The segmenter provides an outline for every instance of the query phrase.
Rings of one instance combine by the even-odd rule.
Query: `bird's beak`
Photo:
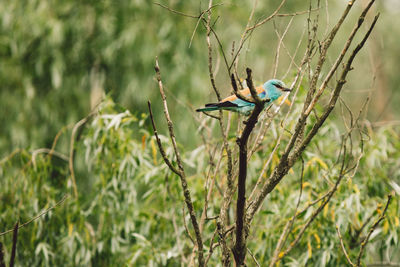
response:
[[[282,88],[282,91],[287,92],[289,92],[293,89],[287,88]]]

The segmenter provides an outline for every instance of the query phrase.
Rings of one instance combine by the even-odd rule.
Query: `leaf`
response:
[[[389,182],[390,185],[396,193],[397,194],[400,196],[400,187],[397,183],[392,180],[390,181]]]

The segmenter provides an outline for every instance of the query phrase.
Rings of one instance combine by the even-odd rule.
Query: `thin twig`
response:
[[[279,63],[280,48],[283,43],[283,40],[287,33],[290,27],[294,17],[292,17],[286,27],[282,35],[283,36],[279,36],[279,33],[276,27],[275,23],[273,23],[274,27],[274,29],[279,39],[275,55],[273,67],[273,73],[272,77],[275,78],[276,78],[277,71]]]
[[[23,227],[24,227],[33,221],[39,218],[50,211],[51,210],[55,208],[64,202],[69,196],[67,193],[60,201],[59,201],[53,206],[52,206],[26,222],[18,226],[18,230],[19,229]],[[4,232],[0,233],[0,236],[2,236],[6,234],[10,233],[14,231],[15,230],[11,229]]]
[[[337,84],[325,111],[313,126],[305,139],[299,142],[298,137],[301,137],[301,133],[304,128],[305,123],[308,116],[305,113],[306,110],[313,94],[311,87],[309,93],[303,107],[303,112],[298,121],[295,127],[295,131],[286,147],[285,151],[281,157],[280,161],[273,172],[270,177],[266,182],[249,209],[248,210],[249,218],[253,217],[255,213],[261,205],[266,196],[270,193],[286,174],[316,134],[322,125],[330,114],[334,107],[345,82],[348,73],[351,69],[352,63],[355,57],[364,45],[376,23],[378,16],[377,16],[362,40],[353,51],[346,64],[345,68],[342,72],[341,77]],[[349,7],[348,6],[340,21],[343,21],[347,15]],[[320,64],[317,67],[319,73],[324,60],[320,60]],[[339,22],[332,32],[337,32],[337,31],[341,24]],[[296,150],[291,154],[294,145],[298,143]],[[333,41],[334,33],[329,42]],[[326,43],[324,47],[325,51],[327,48]],[[311,86],[315,86],[312,83]]]
[[[316,9],[307,10],[291,13],[280,13],[276,14],[276,17],[291,17],[299,15],[307,14],[311,12],[317,11],[320,9],[318,8],[314,8]]]
[[[217,227],[214,231],[213,235],[210,241],[210,245],[209,252],[205,261],[205,266],[207,266],[207,264],[211,257],[213,253],[215,247],[214,244],[214,240],[218,232],[218,228]]]
[[[178,175],[180,175],[180,173],[172,164],[168,158],[160,140],[157,129],[155,124],[153,115],[151,107],[151,103],[152,102],[148,101],[148,108],[152,125],[154,134],[157,142],[160,153],[162,156],[164,161],[169,168],[170,170]]]
[[[348,50],[356,34],[365,20],[365,17],[371,7],[375,1],[376,0],[371,0],[361,14],[355,27],[347,40],[345,45],[340,54],[337,58],[334,64],[325,78],[317,93],[316,94],[311,103],[308,107],[305,114],[309,114],[314,107],[317,102],[327,86],[333,75],[336,71],[342,61]]]
[[[338,225],[336,225],[336,228],[337,234],[339,238],[341,247],[344,254],[348,262],[351,266],[356,266],[351,260],[348,254],[344,245],[342,237],[340,233]]]
[[[74,156],[75,146],[74,148],[76,134],[79,128],[86,124],[89,120],[96,112],[96,110],[91,111],[86,117],[77,122],[74,126],[71,134],[70,141],[69,162],[69,167],[74,196],[76,198],[78,198],[78,191],[75,177],[74,166]]]
[[[169,7],[159,3],[154,3],[154,4],[166,9],[171,12],[179,15],[187,17],[194,18],[198,19],[199,17],[199,16],[188,14],[175,10]]]
[[[254,255],[250,250],[248,247],[247,250],[250,255],[254,261],[257,266],[260,267],[261,266],[257,260]]]
[[[53,155],[67,162],[69,162],[69,158],[68,156],[56,151],[53,149],[44,148],[40,148],[33,151],[32,152],[32,161],[35,162],[36,156],[39,154],[43,153],[47,154],[51,157]]]
[[[180,178],[186,205],[188,209],[191,220],[192,225],[195,233],[198,252],[198,262],[199,266],[204,266],[203,243],[199,226],[190,193],[186,178],[186,176],[183,165],[179,150],[178,151],[177,144],[173,124],[169,114],[167,102],[161,78],[160,70],[158,62],[158,59],[156,59],[155,68],[156,76],[163,104],[163,108],[165,117],[167,122],[169,134],[175,154],[176,159],[178,167],[177,173]]]
[[[369,232],[367,235],[367,236],[361,244],[360,252],[359,252],[356,265],[357,267],[361,265],[361,259],[365,248],[368,243],[370,238],[372,234],[375,230],[379,224],[385,217],[386,212],[391,202],[393,195],[393,193],[388,195],[386,205],[380,216],[371,227]]]
[[[276,16],[277,16],[279,11],[282,7],[285,4],[286,0],[282,0],[280,4],[277,8],[271,15],[264,19],[254,25],[250,27],[247,27],[245,31],[246,33],[253,30],[258,27],[264,24],[269,21]],[[286,16],[286,14],[281,14],[281,16]],[[307,13],[306,11],[305,13]],[[302,12],[301,14],[303,14]],[[293,15],[294,17],[294,14]]]
[[[264,24],[269,21],[276,16],[286,1],[287,0],[282,0],[278,7],[277,8],[271,15],[259,22],[252,26],[249,26],[256,6],[256,1],[249,18],[248,22],[239,42],[238,49],[235,54],[233,58],[232,62],[229,67],[229,73],[233,66],[235,66],[235,71],[237,74],[238,59],[242,48],[245,42],[249,37],[254,30],[256,28]]]
[[[217,97],[218,101],[221,101],[221,97],[219,91],[216,86],[213,72],[212,63],[212,49],[210,37],[211,29],[210,22],[211,24],[211,14],[212,0],[210,0],[209,3],[209,8],[207,12],[206,29],[207,30],[206,37],[207,44],[208,50],[208,63],[209,75],[212,86]]]
[[[185,217],[185,209],[183,204],[182,209],[182,214],[183,220],[185,231],[191,241],[192,241],[193,245],[197,244],[196,243],[191,234],[190,233],[189,229],[188,229]]]
[[[72,125],[74,124],[70,124],[68,125],[67,125],[61,128],[56,135],[54,139],[50,150],[49,154],[50,158],[55,150],[57,144],[60,137],[63,133],[66,130],[74,126]]]

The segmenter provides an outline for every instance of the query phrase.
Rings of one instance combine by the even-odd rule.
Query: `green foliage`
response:
[[[95,266],[128,265],[151,263],[164,265],[178,256],[180,251],[171,235],[175,231],[170,222],[170,213],[179,216],[180,205],[172,212],[175,203],[180,203],[176,177],[171,177],[156,155],[154,139],[142,128],[145,118],[138,118],[127,111],[117,114],[115,104],[109,100],[102,104],[99,114],[84,132],[81,140],[76,145],[78,159],[85,158],[85,163],[88,167],[86,174],[78,176],[79,199],[75,199],[71,196],[63,205],[48,213],[20,231],[18,247],[18,261],[20,265],[72,266],[90,264]],[[2,192],[4,206],[1,211],[1,229],[7,229],[16,220],[26,221],[60,199],[67,186],[71,188],[67,164],[57,172],[54,156],[38,156],[34,159],[24,151],[4,163],[1,170],[6,174],[11,170],[20,169],[15,175],[6,175]],[[10,242],[9,235],[2,240],[6,244]],[[183,231],[181,227],[177,234],[181,235]],[[139,135],[144,137],[136,139],[132,138]],[[20,197],[12,198],[13,194]]]
[[[17,263],[21,266],[31,265],[52,266],[56,265],[73,266],[89,265],[98,266],[123,265],[134,266],[178,266],[184,257],[190,257],[192,245],[185,231],[182,212],[183,197],[178,177],[170,172],[159,157],[154,138],[143,126],[147,124],[145,116],[136,116],[116,105],[109,98],[101,104],[99,113],[85,128],[76,144],[76,166],[81,160],[87,168],[77,174],[78,200],[71,196],[62,204],[20,230],[17,253]],[[372,223],[382,211],[386,196],[400,181],[392,178],[398,176],[399,164],[399,132],[389,127],[364,135],[363,156],[356,172],[348,173],[332,200],[306,232],[299,245],[281,263],[285,266],[313,265],[324,266],[343,266],[346,261],[339,246],[335,225],[339,226],[345,243],[353,260],[358,255],[359,239],[353,240],[355,233],[370,216],[373,216],[359,237],[364,237]],[[23,150],[2,161],[0,170],[3,177],[1,193],[2,203],[0,222],[1,230],[10,229],[15,221],[25,222],[57,202],[71,186],[67,163],[49,154],[33,154]],[[268,264],[284,225],[294,212],[298,197],[301,163],[298,163],[273,193],[267,198],[262,209],[255,218],[249,240],[249,248],[262,265]],[[338,151],[336,143],[340,141],[340,132],[337,125],[332,122],[325,125],[309,151],[304,156],[303,192],[299,210],[325,193],[331,187],[338,175],[336,160]],[[389,208],[386,218],[376,230],[370,240],[364,258],[367,262],[397,260],[399,248],[399,200],[397,196]],[[188,177],[198,217],[204,201],[204,180],[206,176],[208,156],[205,146],[184,152],[185,163],[195,175]],[[275,124],[266,138],[264,149],[253,156],[250,167],[249,184],[254,183],[270,149],[274,146],[273,135],[281,125]],[[312,213],[312,208],[299,216],[293,227],[293,234],[289,236],[288,244]],[[210,217],[218,213],[221,197],[216,190],[207,211]],[[203,234],[207,250],[216,222],[206,221]],[[219,265],[219,248],[210,259],[210,265]],[[225,176],[223,171],[214,178],[220,186],[224,186]],[[171,159],[173,154],[167,138],[161,137]],[[0,238],[6,246],[11,243],[11,234]],[[356,149],[354,154],[358,156],[361,150]],[[272,171],[274,161],[267,171]],[[252,266],[251,257],[246,260]]]
[[[132,110],[146,112],[146,102],[149,98],[154,102],[156,120],[160,123],[161,113],[157,91],[153,82],[155,56],[159,57],[162,68],[171,71],[162,76],[167,85],[167,93],[174,96],[192,109],[210,100],[214,101],[207,72],[206,42],[204,36],[204,27],[200,24],[189,47],[191,37],[196,25],[196,20],[174,14],[148,1],[85,1],[70,0],[59,2],[48,0],[17,1],[4,1],[0,7],[0,105],[2,109],[0,113],[0,136],[0,156],[5,156],[15,148],[38,147],[50,147],[53,137],[61,127],[76,121],[90,111],[90,92],[96,82],[94,73],[100,74],[99,84],[107,93],[111,92],[115,100]],[[377,90],[377,96],[382,92],[392,96],[390,101],[398,102],[398,93],[390,88],[399,83],[397,74],[399,55],[396,34],[397,9],[386,3],[377,3],[382,14],[376,39],[377,65],[382,67],[384,71],[377,73],[389,90]],[[239,74],[245,76],[244,68],[248,66],[254,70],[254,77],[263,82],[271,76],[278,39],[275,33],[275,26],[281,34],[291,19],[284,16],[254,32],[243,56]],[[229,60],[233,42],[238,44],[253,3],[235,0],[226,2],[212,10],[217,18],[215,28],[218,33]],[[369,89],[374,78],[366,79],[364,73],[375,73],[367,56],[361,56],[356,67],[363,69],[349,83],[351,88],[360,88],[345,92],[347,98],[362,99],[360,89]],[[306,15],[296,16],[284,40],[289,53],[293,53],[304,29]],[[208,5],[205,1],[159,1],[175,9],[195,15]],[[225,97],[229,92],[229,82],[218,47],[213,39],[214,59],[218,59],[217,84]],[[329,19],[321,12],[321,41],[323,37],[325,20],[331,24],[343,8],[343,2],[333,2],[328,5]],[[195,125],[188,123],[180,123],[177,129],[181,142],[194,148],[197,144],[185,133],[195,131]],[[266,17],[277,4],[273,1],[259,1],[254,18],[258,20]],[[285,4],[281,12],[287,13],[307,10],[309,4],[293,1]],[[277,76],[282,77],[290,63],[290,58],[286,56],[286,49],[282,49]],[[178,122],[188,120],[180,105],[171,106],[171,111],[176,117]],[[371,108],[372,117],[377,118],[382,111]],[[339,32],[343,41],[351,29]],[[396,105],[390,105],[386,111],[390,114],[390,108],[397,110]],[[375,106],[375,101],[387,101],[378,96],[371,107]],[[342,46],[335,47],[334,57]],[[302,58],[301,52],[294,59]]]
[[[3,2],[0,6],[0,136],[0,179],[0,232],[10,229],[16,221],[25,222],[58,202],[67,192],[71,192],[66,201],[20,230],[17,251],[17,266],[181,266],[184,258],[190,258],[193,247],[183,224],[184,219],[193,235],[187,212],[182,210],[183,198],[179,179],[167,169],[160,157],[146,115],[146,100],[152,99],[159,132],[166,132],[161,120],[163,115],[155,83],[153,65],[158,55],[179,143],[197,216],[201,214],[208,185],[205,180],[210,170],[210,158],[220,147],[222,142],[215,122],[210,122],[211,134],[207,135],[192,114],[194,107],[216,98],[211,94],[207,65],[205,29],[199,25],[190,48],[189,43],[197,20],[178,16],[148,1],[83,1],[20,0]],[[354,136],[353,153],[345,162],[354,163],[362,155],[356,170],[347,174],[331,201],[306,232],[297,247],[281,260],[281,266],[345,266],[346,262],[334,227],[338,225],[351,258],[357,257],[361,240],[382,211],[388,193],[395,189],[396,194],[385,218],[373,234],[362,259],[366,262],[400,261],[399,233],[400,156],[399,127],[363,128],[359,136]],[[359,90],[368,89],[377,77],[377,88],[389,88],[398,83],[399,47],[396,32],[397,9],[386,3],[378,3],[383,14],[369,51],[374,61],[370,66],[367,53],[355,62],[355,68],[362,71],[352,72],[343,97],[359,104],[364,98]],[[268,264],[284,225],[294,214],[299,193],[301,166],[299,161],[279,186],[265,201],[263,207],[255,217],[249,239],[249,248],[263,267]],[[304,155],[304,180],[299,211],[329,190],[338,177],[338,147],[345,129],[338,114],[325,125]],[[271,76],[275,55],[271,52],[278,44],[275,28],[282,34],[291,17],[282,17],[254,32],[241,57],[242,67],[252,67],[257,80],[263,81]],[[253,3],[234,0],[212,10],[219,18],[215,25],[225,51],[231,51],[233,41],[237,45]],[[109,97],[100,105],[99,114],[78,131],[73,165],[78,189],[78,198],[74,198],[67,154],[70,145],[71,125],[89,112],[91,93],[97,84],[128,110],[119,106]],[[254,185],[281,131],[280,121],[276,118],[272,123],[260,150],[250,159],[248,185]],[[304,28],[305,17],[295,17],[285,39],[286,48],[282,49],[277,75],[283,76],[291,60],[284,53],[293,53]],[[370,116],[379,119],[382,114],[394,117],[399,107],[387,104],[398,100],[398,92],[377,90],[372,93]],[[219,213],[222,197],[218,188],[226,186],[226,155],[222,153],[224,158],[214,178],[216,184],[207,213],[210,218]],[[223,66],[223,61],[213,38],[213,52],[217,84],[224,96],[229,93],[229,82]],[[208,3],[192,1],[160,1],[172,8],[196,15]],[[321,11],[320,40],[324,38],[324,25],[332,23],[342,9],[342,3],[328,3],[328,16]],[[318,203],[298,217],[286,245],[291,243]],[[301,88],[300,95],[288,120],[287,128],[292,129],[304,99],[305,88]],[[206,220],[203,237],[208,252],[215,227],[215,220]],[[260,1],[254,18],[265,18],[276,2]],[[284,5],[283,13],[306,10],[308,5],[293,1]],[[237,117],[233,114],[229,138],[230,145],[235,148]],[[216,247],[209,266],[220,266],[220,249]],[[11,233],[0,237],[7,249],[6,258],[10,257]],[[175,159],[168,137],[161,136],[169,158]],[[58,155],[36,149],[40,147],[52,147],[53,141]],[[280,154],[290,134],[286,131],[276,155]],[[200,141],[202,136],[216,146],[212,151]],[[279,159],[275,155],[267,169],[267,177]],[[344,41],[350,30],[344,28],[339,39]],[[381,103],[391,110],[380,110],[375,103]],[[332,59],[341,47],[333,47]],[[247,256],[247,265],[253,266],[252,258]],[[374,73],[367,80],[364,73]],[[57,131],[62,136],[55,142]],[[357,232],[368,222],[358,237]],[[285,80],[291,82],[290,71]],[[230,222],[235,220],[231,211]]]

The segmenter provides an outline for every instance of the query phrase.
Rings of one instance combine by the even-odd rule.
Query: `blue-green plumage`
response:
[[[201,112],[213,111],[218,110],[227,110],[237,112],[245,115],[249,115],[254,108],[255,103],[251,103],[238,98],[234,94],[224,99],[217,103],[212,103],[206,104],[204,108],[197,109],[196,111]],[[273,79],[268,81],[261,86],[256,88],[258,95],[261,99],[270,99],[270,101],[265,104],[265,107],[269,106],[272,102],[279,98],[285,91],[290,91],[291,89],[285,87],[285,84],[279,80]],[[245,89],[240,92],[248,97],[252,96],[248,88]]]

